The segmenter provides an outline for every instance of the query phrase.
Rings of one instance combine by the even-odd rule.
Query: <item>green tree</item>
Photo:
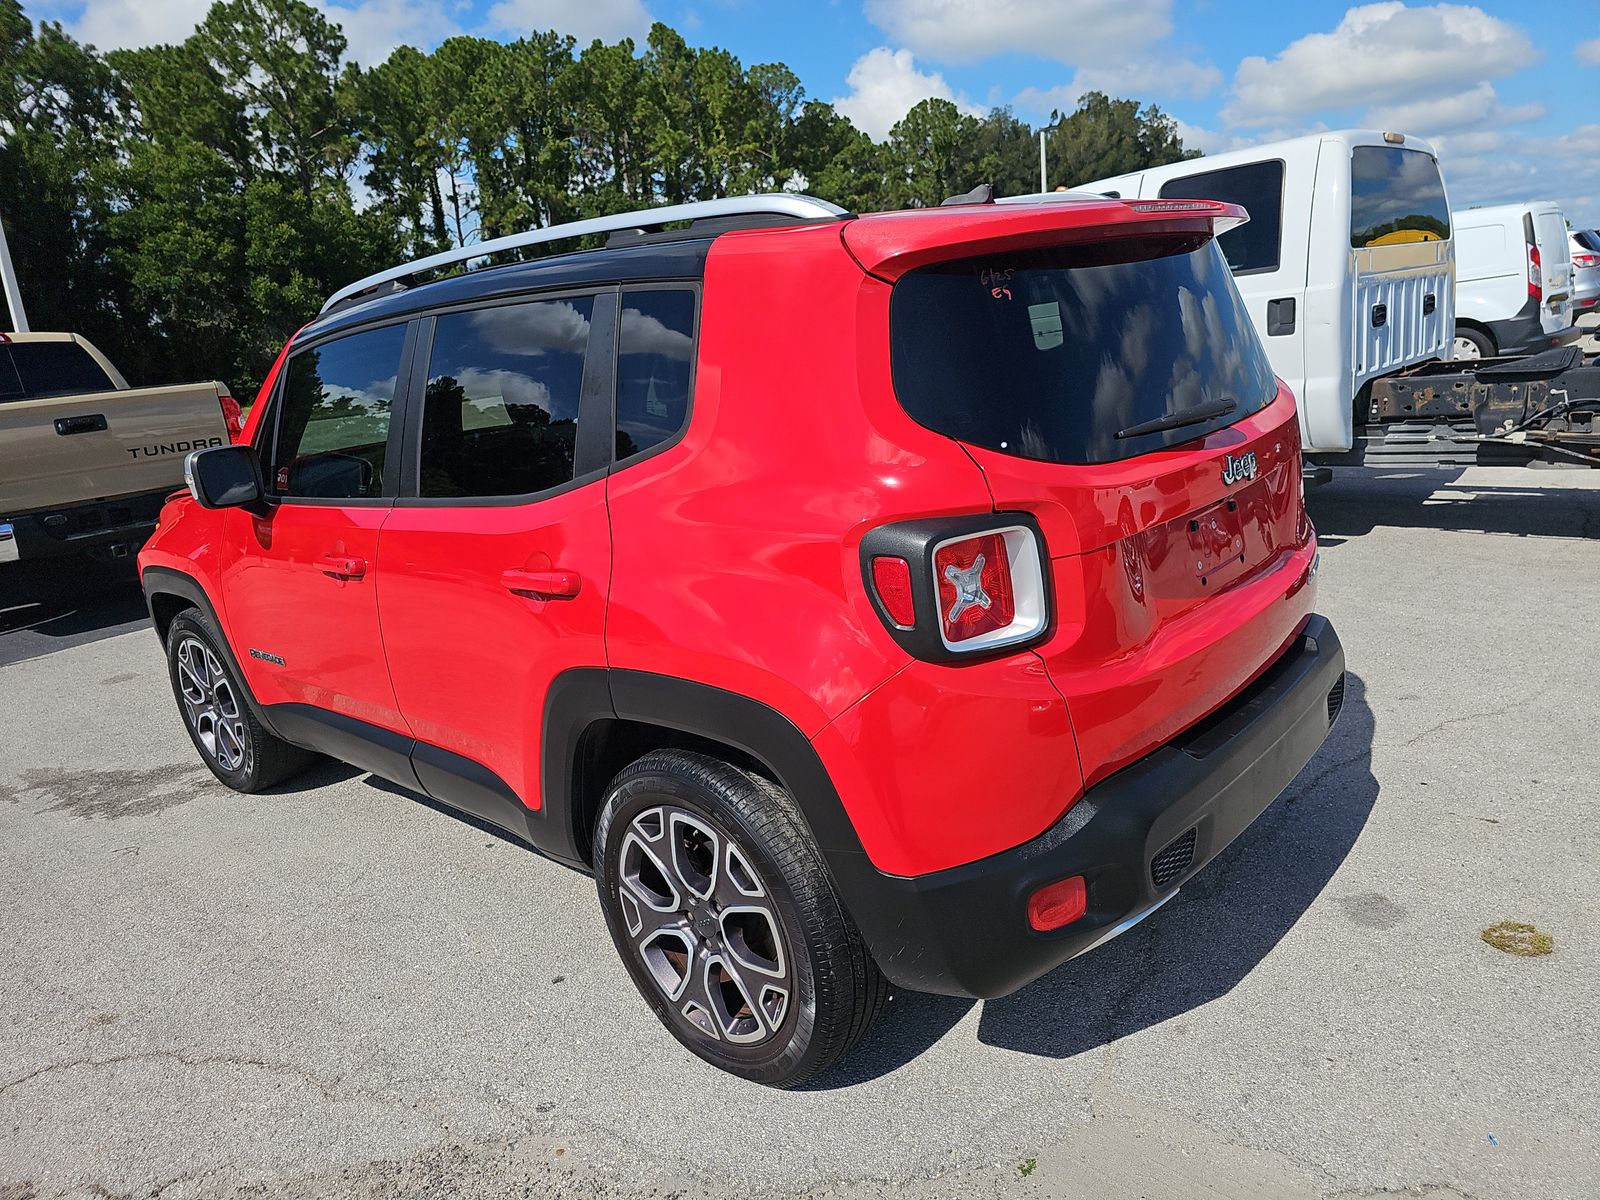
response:
[[[1112,99],[1097,90],[1086,93],[1071,114],[1053,113],[1047,135],[1047,152],[1051,186],[1075,184],[1200,156],[1199,152],[1184,149],[1175,121],[1154,106],[1141,107],[1136,100]]]
[[[932,206],[953,195],[967,192],[983,180],[976,178],[979,164],[976,158],[978,123],[973,117],[961,113],[953,102],[942,99],[926,99],[913,106],[903,119],[891,129],[887,142],[890,200],[897,206]]]

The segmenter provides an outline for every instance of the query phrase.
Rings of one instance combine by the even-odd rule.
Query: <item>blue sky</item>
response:
[[[456,32],[510,38],[533,28],[556,28],[580,38],[642,36],[652,19],[665,20],[698,45],[722,45],[746,62],[783,61],[796,71],[811,96],[834,102],[878,137],[918,98],[941,95],[975,111],[1003,103],[1035,123],[1091,87],[1156,103],[1179,120],[1189,143],[1213,151],[1324,128],[1394,128],[1436,143],[1455,206],[1548,197],[1561,201],[1575,225],[1600,225],[1600,2],[1435,4],[1398,0],[1361,5],[1273,0],[830,0],[788,4],[731,0],[312,0],[345,27],[355,59],[374,62],[401,41],[428,47]],[[103,48],[183,38],[208,6],[208,0],[31,0],[31,15],[62,19],[75,34]]]

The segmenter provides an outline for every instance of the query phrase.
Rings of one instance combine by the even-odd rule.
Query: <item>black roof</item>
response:
[[[678,240],[638,243],[551,256],[532,261],[480,269],[418,286],[385,292],[374,298],[344,305],[314,320],[296,340],[315,337],[375,321],[412,315],[421,311],[538,290],[658,280],[691,280],[703,278],[706,257],[714,235],[688,240]]]

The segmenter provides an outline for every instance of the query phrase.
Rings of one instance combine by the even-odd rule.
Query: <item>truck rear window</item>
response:
[[[82,346],[73,341],[12,343],[0,346],[0,401],[30,399],[42,397],[111,390],[116,386],[96,361]]]
[[[919,424],[962,441],[1024,458],[1068,464],[1109,463],[1194,439],[1261,409],[1277,394],[1274,374],[1215,241],[1189,236],[1029,251],[957,260],[912,271],[895,284],[890,306],[893,385],[903,407]],[[1130,437],[1118,432],[1221,401],[1233,402],[1233,410],[1201,422]]]
[[[1450,214],[1437,161],[1428,153],[1389,146],[1354,146],[1351,161],[1352,248],[1444,240],[1450,236]]]

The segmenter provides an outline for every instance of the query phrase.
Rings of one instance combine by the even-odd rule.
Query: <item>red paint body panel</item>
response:
[[[515,505],[396,506],[382,532],[380,610],[384,642],[399,706],[417,738],[488,766],[530,806],[540,807],[539,772],[544,699],[554,678],[567,668],[605,666],[604,632],[611,552],[603,479],[535,503]],[[577,592],[569,598],[541,600],[514,593],[504,577],[508,571],[576,574]]]
[[[837,225],[775,233],[735,233],[719,238],[708,255],[692,417],[687,434],[676,446],[612,474],[609,487],[615,561],[607,637],[611,666],[681,677],[749,696],[778,710],[809,737],[908,661],[869,606],[857,555],[861,536],[877,524],[921,515],[988,511],[991,501],[980,474],[958,445],[911,422],[887,392],[887,286],[866,278],[840,245]],[[865,366],[857,346],[874,347]]]
[[[275,506],[268,517],[257,517],[238,509],[220,510],[225,548],[219,586],[225,602],[231,640],[249,686],[261,704],[296,703],[313,705],[401,733],[410,732],[395,697],[379,631],[377,596],[381,581],[379,534],[391,510],[386,506],[349,506],[286,503]],[[363,560],[366,568],[360,578],[338,578],[328,574],[326,555]],[[282,657],[282,666],[250,657],[251,647]]]
[[[1019,845],[1054,823],[1081,794],[1081,777],[1068,709],[1036,655],[1026,652],[995,660],[953,666],[915,661],[844,713],[814,739],[814,746],[834,782],[868,857],[880,871],[913,876],[965,863]]]
[[[1174,737],[1236,695],[1288,641],[1312,611],[1316,588],[1307,577],[1316,544],[1301,498],[1299,435],[1292,396],[1281,384],[1277,399],[1259,412],[1194,442],[1115,464],[1068,467],[1014,458],[973,447],[1000,508],[1029,511],[1039,519],[1051,557],[1056,619],[1051,638],[1039,648],[1073,715],[1087,786]],[[1256,454],[1258,475],[1230,486],[1222,480],[1225,457]]]

